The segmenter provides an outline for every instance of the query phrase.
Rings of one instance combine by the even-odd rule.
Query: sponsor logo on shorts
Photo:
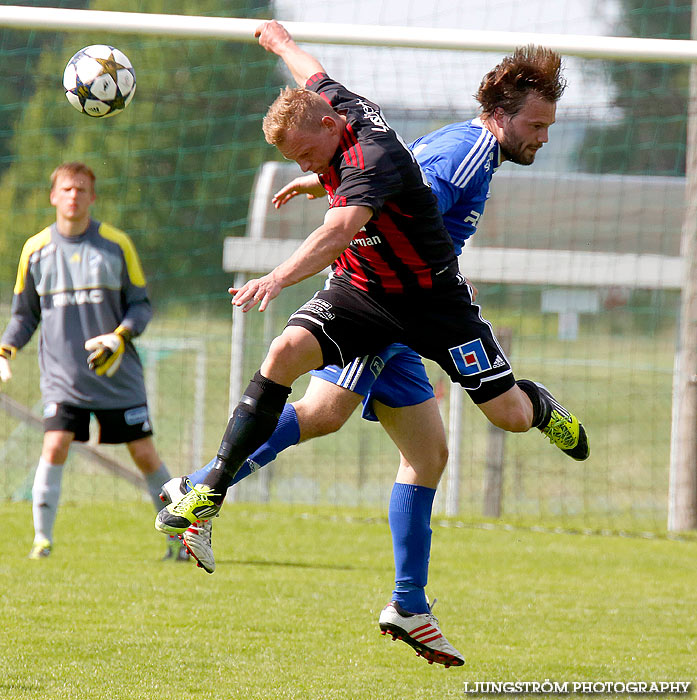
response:
[[[335,314],[330,310],[333,308],[331,303],[319,298],[314,298],[302,306],[294,315],[294,316],[302,312],[306,312],[326,320],[332,320],[335,318]]]
[[[384,369],[385,363],[381,357],[375,356],[372,360],[369,367],[371,372],[376,379],[380,374],[383,369]]]
[[[127,425],[131,425],[144,424],[149,422],[149,417],[146,405],[128,410],[124,412],[124,420]],[[144,430],[149,429],[143,425]]]
[[[459,373],[464,376],[469,376],[481,373],[491,369],[491,364],[486,353],[481,339],[479,338],[448,350]]]
[[[43,413],[43,417],[48,418],[53,417],[57,415],[58,408],[58,404],[54,402],[50,402],[52,403],[48,403],[44,406]]]

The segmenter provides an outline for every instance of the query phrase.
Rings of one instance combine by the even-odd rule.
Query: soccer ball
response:
[[[92,117],[110,117],[122,111],[129,103],[134,96],[136,85],[135,73],[131,63],[124,53],[111,46],[103,45],[91,45],[80,50],[70,59],[64,71],[63,82],[67,99],[77,110]]]

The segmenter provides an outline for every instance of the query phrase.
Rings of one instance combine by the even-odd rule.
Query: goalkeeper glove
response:
[[[95,371],[97,375],[111,377],[118,369],[121,363],[127,342],[133,337],[131,331],[120,325],[113,333],[97,336],[86,341],[84,345],[85,349],[92,352],[87,359],[89,368]]]
[[[3,383],[9,381],[12,377],[9,361],[15,357],[17,350],[14,346],[6,345],[0,345],[0,379]]]

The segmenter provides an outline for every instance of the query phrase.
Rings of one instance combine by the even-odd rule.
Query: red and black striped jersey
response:
[[[317,92],[340,114],[346,118],[346,126],[328,172],[320,175],[320,180],[328,194],[330,207],[349,206],[364,206],[372,209],[374,215],[332,265],[333,274],[344,279],[360,289],[372,292],[402,293],[454,283],[458,270],[454,246],[439,213],[436,200],[411,152],[385,120],[378,105],[350,91],[323,73],[317,73],[306,82],[307,89]]]

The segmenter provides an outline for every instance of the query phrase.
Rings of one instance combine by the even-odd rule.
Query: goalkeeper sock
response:
[[[157,512],[162,508],[162,502],[159,496],[162,485],[171,479],[170,474],[164,463],[162,463],[155,472],[147,473],[143,473],[146,483],[148,492]]]
[[[295,409],[292,404],[287,403],[284,407],[277,426],[270,438],[249,457],[240,468],[232,480],[231,485],[235,484],[274,460],[280,452],[298,443],[300,436],[300,428]],[[202,483],[215,463],[215,458],[207,464],[187,477],[194,484]]]
[[[435,490],[427,487],[400,483],[395,483],[392,490],[388,513],[389,524],[392,536],[395,567],[395,586],[392,599],[400,604],[407,611],[418,614],[430,611],[424,590],[427,583],[431,541],[431,533],[430,522]]]
[[[212,491],[217,494],[212,500],[222,503],[227,489],[247,457],[269,439],[273,433],[290,392],[291,388],[276,383],[257,372],[242,396],[229,421],[214,464],[209,473],[204,479],[203,483],[211,487]]]
[[[35,534],[34,542],[47,538],[52,543],[53,535],[53,529],[57,513],[57,509],[60,497],[63,468],[63,464],[53,464],[40,457],[33,484],[32,493],[32,509]]]

